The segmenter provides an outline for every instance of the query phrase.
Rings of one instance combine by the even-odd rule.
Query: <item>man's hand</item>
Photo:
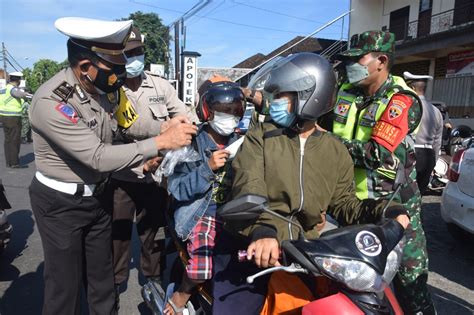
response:
[[[409,217],[406,215],[400,215],[398,216],[394,219],[404,227],[405,230],[407,228],[409,223],[410,223]]]
[[[191,124],[183,122],[174,123],[170,126],[162,133],[154,138],[158,149],[159,150],[167,149],[172,150],[191,144],[192,136],[197,133],[197,127]]]
[[[280,249],[277,239],[273,238],[264,238],[253,242],[248,246],[247,251],[247,259],[251,260],[253,255],[254,263],[259,267],[268,268],[266,267],[280,266],[280,263],[278,262]]]
[[[257,90],[255,91],[249,88],[242,88],[241,86],[241,89],[243,93],[246,100],[246,101],[251,102],[254,106],[256,108],[257,112],[261,112],[263,100],[263,97],[262,92]],[[252,92],[254,93],[253,97],[251,99]]]
[[[213,152],[211,157],[208,162],[209,166],[213,172],[224,166],[229,156],[230,152],[225,150],[220,150]]]
[[[164,121],[161,126],[160,130],[160,134],[164,132],[172,126],[182,123],[191,123],[191,121],[185,116],[180,115],[174,117],[168,121]]]
[[[149,172],[154,173],[161,163],[163,159],[163,157],[157,157],[147,160],[143,166],[143,173]]]

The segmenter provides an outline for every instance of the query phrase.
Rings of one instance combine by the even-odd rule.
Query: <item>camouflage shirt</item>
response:
[[[407,92],[410,98],[413,103],[409,109],[407,117],[408,130],[400,144],[392,151],[379,143],[372,138],[366,142],[354,139],[346,139],[339,137],[348,149],[356,168],[361,168],[366,169],[369,193],[369,198],[389,198],[393,192],[393,186],[396,172],[401,164],[408,180],[401,190],[401,195],[395,197],[396,201],[403,202],[411,198],[418,190],[418,188],[415,182],[416,177],[415,162],[414,136],[413,132],[417,127],[421,118],[421,105],[417,96]],[[354,102],[357,107],[362,109],[367,107],[373,102],[377,102],[389,92],[395,89],[403,90],[402,88],[395,85],[391,74],[388,78],[373,96],[364,96],[362,89],[357,87],[352,88],[349,92],[355,96]],[[405,92],[398,92],[404,94]]]

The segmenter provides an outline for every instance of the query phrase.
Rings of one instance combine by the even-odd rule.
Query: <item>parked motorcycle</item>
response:
[[[471,128],[468,126],[464,125],[460,125],[452,129],[446,151],[450,156],[454,156],[454,155],[458,150],[466,147],[464,142],[469,139],[473,136],[473,132]]]
[[[448,171],[451,160],[451,156],[444,154],[439,155],[437,160],[432,174],[428,185],[428,189],[435,191],[441,191],[445,187],[449,180],[447,176]]]
[[[6,210],[11,208],[11,206],[6,198],[4,187],[0,178],[0,253],[5,249],[10,240],[12,229],[13,229],[11,225],[8,221]]]
[[[285,271],[291,273],[301,273],[313,278],[323,276],[331,280],[331,289],[327,295],[320,297],[304,306],[301,313],[305,315],[316,314],[404,314],[389,286],[399,267],[402,255],[404,230],[400,224],[393,220],[389,220],[381,225],[368,224],[345,227],[323,233],[319,239],[309,240],[305,239],[301,225],[267,208],[265,198],[253,195],[248,195],[232,201],[219,210],[219,215],[225,220],[239,220],[254,219],[264,212],[268,213],[298,227],[300,231],[299,240],[286,240],[281,243],[282,259],[282,266],[269,268],[248,277],[246,282],[251,283],[261,276],[278,271]],[[246,255],[241,253],[242,258]]]

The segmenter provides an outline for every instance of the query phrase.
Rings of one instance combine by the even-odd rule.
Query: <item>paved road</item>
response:
[[[28,194],[28,187],[34,174],[34,158],[32,152],[32,145],[22,145],[21,152],[21,161],[29,165],[28,169],[13,170],[5,168],[3,149],[3,132],[0,130],[0,175],[6,188],[7,196],[14,209],[9,211],[9,219],[14,228],[12,239],[9,246],[0,258],[0,314],[5,315],[25,315],[41,313],[43,282],[42,278],[43,264],[43,258],[41,242],[31,210]],[[427,235],[430,258],[430,274],[429,283],[432,290],[439,315],[451,315],[456,314],[463,315],[474,314],[474,242],[467,240],[463,242],[455,241],[448,233],[439,213],[439,196],[424,196],[423,215],[425,230]],[[137,269],[139,252],[136,237],[133,244],[133,253],[130,278],[127,287],[121,297],[121,305],[120,314],[150,314],[140,296],[140,285],[142,281],[138,275]]]

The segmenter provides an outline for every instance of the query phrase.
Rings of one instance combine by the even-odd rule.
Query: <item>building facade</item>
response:
[[[444,102],[448,105],[451,116],[462,116],[469,115],[474,118],[474,0],[351,0],[350,36],[368,30],[387,30],[393,32],[396,37],[396,59],[392,72],[397,75],[401,75],[405,70],[415,74],[428,74],[434,77],[433,81],[429,82],[426,98]]]

